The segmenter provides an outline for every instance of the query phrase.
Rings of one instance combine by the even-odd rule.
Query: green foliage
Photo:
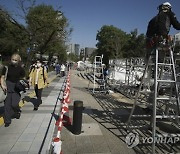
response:
[[[27,44],[28,40],[27,34],[18,27],[11,22],[10,23],[11,19],[7,12],[0,10],[0,20],[2,23],[2,28],[0,30],[0,43],[1,53],[3,56],[4,57],[10,57],[14,52],[19,53],[23,56],[25,55],[26,51]],[[18,25],[21,27],[23,27],[23,25]]]
[[[44,5],[39,5],[33,8],[30,8],[29,12],[27,16],[28,30],[31,34],[31,40],[33,45],[34,43],[36,48],[35,49],[37,53],[37,50],[40,54],[44,54],[47,50],[49,44],[53,44],[55,40],[58,40],[62,42],[61,40],[65,37],[65,31],[64,31],[67,24],[67,21],[65,17],[59,11],[55,11],[52,6],[46,5],[42,4]]]
[[[68,54],[68,61],[78,62],[77,61],[79,60],[78,56],[73,53],[69,53],[71,54]]]
[[[8,14],[8,12],[0,8],[0,23],[1,21],[0,30],[0,43],[1,53],[3,57],[7,57],[11,55],[15,52],[20,54],[25,62],[26,60],[26,65],[31,62],[34,57],[36,53],[40,53],[40,55],[46,54],[51,56],[56,55],[59,57],[59,60],[65,62],[67,59],[66,49],[64,45],[67,38],[71,31],[68,28],[68,22],[64,15],[59,10],[55,10],[52,6],[48,5],[44,5],[44,4],[36,6],[34,2],[32,6],[25,6],[24,3],[28,1],[24,0],[19,0],[20,8],[25,14],[24,18],[26,25],[22,25],[17,22],[13,17]],[[27,55],[27,48],[30,48],[30,51]]]
[[[122,31],[122,30],[111,25],[111,26],[104,25],[98,33],[97,32],[96,40],[98,40],[97,46],[98,50],[97,48],[97,54],[100,55],[104,55],[103,61],[107,66],[109,62],[109,59],[116,58],[121,58],[123,54],[123,47],[126,42],[127,38],[128,40],[126,33]]]
[[[144,34],[142,34],[138,35],[137,30],[136,28],[134,31],[133,31],[129,34],[129,38],[125,46],[124,47],[124,51],[123,56],[124,58],[137,57],[141,57],[145,56],[145,38]]]
[[[49,62],[53,61],[52,60],[52,58],[54,55],[58,57],[59,63],[63,62],[64,63],[67,59],[67,54],[66,49],[62,42],[61,42],[58,40],[56,40],[49,44],[48,45],[46,48],[46,50],[44,54],[49,55]]]
[[[98,42],[96,45],[98,49],[97,50],[97,55],[104,55],[103,62],[107,65],[108,65],[109,59],[123,58],[126,57],[142,57],[144,54],[145,48],[144,50],[145,41],[145,37],[143,34],[139,35],[138,36],[137,29],[136,29],[129,34],[127,34],[120,29],[113,26],[112,25],[110,26],[104,25],[97,34],[96,38]]]
[[[90,55],[89,60],[92,64],[94,61],[95,56],[97,55],[97,51],[96,50]]]

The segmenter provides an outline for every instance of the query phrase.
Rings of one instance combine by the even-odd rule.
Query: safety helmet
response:
[[[172,6],[171,5],[169,2],[166,2],[162,4],[162,10],[166,11],[165,12],[171,9]]]
[[[165,6],[169,8],[172,8],[171,4],[168,2],[166,2],[161,5]]]
[[[164,3],[160,5],[159,4],[158,10],[161,11],[166,12],[170,11],[172,7],[170,3],[168,2],[166,2]]]

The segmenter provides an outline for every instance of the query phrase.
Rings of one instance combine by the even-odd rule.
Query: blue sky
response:
[[[158,10],[157,9],[158,5],[167,1],[161,0],[37,0],[38,3],[43,3],[52,5],[56,9],[61,6],[61,9],[65,15],[68,19],[71,27],[73,28],[73,32],[72,32],[70,41],[73,43],[78,43],[82,47],[95,47],[96,41],[96,35],[98,31],[104,25],[113,25],[118,28],[128,33],[129,33],[136,28],[138,29],[138,33],[146,33],[146,30],[148,22],[153,16],[157,14]],[[16,12],[17,7],[16,6],[16,0],[0,0],[0,4],[7,8],[11,12]],[[180,22],[180,9],[179,11],[180,4],[180,0],[168,0],[172,5],[172,9],[175,14]],[[179,31],[171,29],[170,34],[174,34]]]

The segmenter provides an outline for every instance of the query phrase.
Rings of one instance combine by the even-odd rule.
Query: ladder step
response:
[[[132,117],[151,117],[153,115],[132,115]]]
[[[173,66],[173,64],[160,63],[156,63],[159,65],[168,66]]]
[[[157,80],[157,82],[164,82],[169,83],[167,82],[171,83],[175,83],[175,81],[173,80]]]
[[[159,119],[170,119],[168,118],[173,119],[180,118],[180,116],[174,115],[156,115],[156,118]]]
[[[151,93],[153,91],[149,90],[142,90],[138,92],[142,93]]]
[[[176,100],[176,98],[172,97],[174,98],[170,97],[172,98],[168,97],[158,97],[155,99],[160,100]]]

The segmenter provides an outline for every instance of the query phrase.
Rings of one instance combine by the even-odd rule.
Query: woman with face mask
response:
[[[4,119],[5,127],[8,127],[11,123],[11,119],[14,118],[19,119],[20,117],[21,111],[19,107],[19,103],[21,98],[21,94],[17,91],[15,90],[15,86],[17,82],[25,77],[25,70],[21,67],[20,62],[21,62],[21,58],[19,54],[14,54],[11,56],[11,60],[10,63],[7,68],[9,68],[6,70],[6,67],[3,68],[2,72],[1,81],[1,85],[3,89],[7,94],[7,96],[5,100],[4,109],[5,107],[4,115]],[[7,77],[5,82],[5,76],[6,72],[7,71]]]
[[[34,103],[34,110],[37,111],[40,104],[42,104],[42,98],[41,100],[43,88],[47,85],[45,84],[49,84],[48,79],[48,75],[46,70],[42,64],[39,60],[37,60],[35,69],[34,70],[30,72],[29,79],[29,85],[30,85],[34,86],[35,94],[36,92],[37,101],[38,102]]]

